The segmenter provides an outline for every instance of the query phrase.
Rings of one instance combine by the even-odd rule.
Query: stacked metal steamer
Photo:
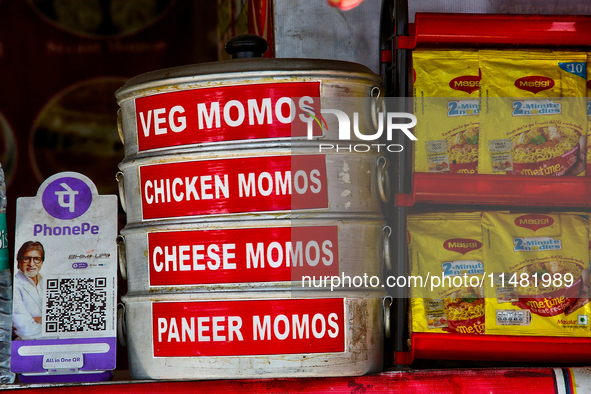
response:
[[[318,142],[336,141],[339,127],[335,116],[325,116],[326,124],[320,129],[321,108],[338,105],[350,97],[369,98],[375,96],[381,79],[362,65],[336,61],[293,59],[265,59],[257,57],[266,50],[266,42],[239,36],[227,43],[227,49],[237,59],[156,71],[133,78],[115,94],[121,107],[118,118],[126,152],[118,176],[121,198],[128,220],[121,234],[121,269],[128,282],[128,293],[122,298],[125,305],[125,331],[131,376],[140,379],[219,379],[361,375],[382,370],[384,326],[382,315],[383,289],[356,284],[331,290],[329,280],[321,289],[309,284],[308,275],[318,287],[320,276],[382,276],[385,231],[379,190],[387,190],[378,181],[378,169],[386,165],[379,153],[319,152]],[[361,127],[375,133],[369,107],[347,109],[360,112]],[[307,140],[308,126],[312,128],[313,140]],[[295,130],[298,117],[303,128]]]

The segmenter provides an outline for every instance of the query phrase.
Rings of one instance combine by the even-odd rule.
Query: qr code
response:
[[[64,278],[47,280],[46,291],[45,332],[50,333],[64,333],[105,331],[107,327],[107,294],[106,289],[108,280],[104,277],[99,278]]]

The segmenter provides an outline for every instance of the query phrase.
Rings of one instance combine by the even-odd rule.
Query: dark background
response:
[[[116,123],[117,104],[114,93],[129,78],[148,71],[188,64],[217,60],[216,1],[152,0],[132,2],[121,0],[69,1],[59,0],[32,0],[14,1],[0,0],[0,113],[4,118],[0,141],[0,158],[8,179],[9,221],[13,218],[16,197],[34,195],[41,182],[49,176],[61,171],[76,171],[88,176],[95,182],[101,194],[116,193],[116,164],[123,159],[122,144],[117,134]],[[138,7],[143,3],[148,4],[147,10]]]
[[[145,0],[139,1],[117,0],[0,0],[0,161],[6,173],[8,202],[7,210],[9,245],[14,245],[16,198],[34,196],[42,182],[51,175],[64,171],[74,171],[86,175],[95,183],[100,194],[117,194],[116,172],[123,157],[123,146],[118,134],[116,124],[118,106],[114,93],[131,77],[150,71],[189,64],[218,60],[217,3],[211,0]],[[124,347],[118,350],[118,369],[127,369],[127,356]],[[119,277],[119,296],[126,294],[126,283]],[[125,214],[119,207],[119,230],[125,225]]]

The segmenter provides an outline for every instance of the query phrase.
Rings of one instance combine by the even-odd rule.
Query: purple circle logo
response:
[[[63,177],[55,180],[49,184],[43,192],[42,201],[44,207],[47,213],[56,218],[64,220],[74,219],[84,214],[89,208],[92,202],[92,193],[88,185],[83,181],[79,179],[71,177]]]

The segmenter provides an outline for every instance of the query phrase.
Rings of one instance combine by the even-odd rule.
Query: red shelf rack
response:
[[[413,193],[396,195],[396,205],[409,207],[418,202],[422,203],[443,204],[457,204],[470,205],[477,204],[515,206],[575,207],[586,208],[591,207],[591,177],[548,177],[526,176],[480,175],[414,173],[413,180]]]
[[[471,335],[428,333],[412,333],[411,359],[479,360],[487,361],[536,362],[567,363],[580,363],[591,364],[591,338],[559,337],[500,336],[492,335]]]
[[[396,36],[398,49],[413,49],[420,46],[479,48],[486,47],[508,48],[521,47],[568,48],[589,48],[591,44],[591,16],[549,15],[511,15],[416,13],[414,23],[409,24],[409,36]],[[591,177],[549,177],[413,173],[413,189],[411,194],[397,194],[396,207],[410,207],[417,203],[439,204],[507,206],[512,207],[577,208],[586,209],[591,208]],[[591,363],[591,338],[470,335],[423,333],[412,332],[411,337],[411,352],[395,352],[396,364],[410,364],[415,359],[476,360],[526,362],[538,362]]]
[[[448,394],[479,393],[513,394],[531,392],[538,394],[555,394],[558,386],[565,392],[571,392],[575,384],[584,385],[590,381],[589,372],[583,369],[556,370],[551,368],[508,368],[503,369],[410,371],[404,373],[396,372],[386,372],[378,374],[354,377],[314,378],[282,378],[270,379],[157,382],[153,381],[119,381],[89,384],[83,386],[63,384],[9,385],[0,386],[0,389],[26,389],[27,394],[76,394],[82,392],[89,394],[136,394],[150,393],[154,394],[217,393],[276,393],[280,392],[320,394],[329,392],[334,394],[367,393],[418,394]]]
[[[415,13],[415,23],[409,24],[409,37],[398,36],[398,48],[413,49],[418,45],[456,45],[478,47],[494,45],[513,46],[570,47],[585,47],[590,45],[591,39],[591,17],[587,16],[557,15],[510,15],[488,14],[465,14]]]

